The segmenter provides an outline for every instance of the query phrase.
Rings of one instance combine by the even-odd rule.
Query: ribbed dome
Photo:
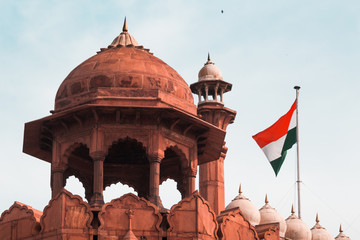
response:
[[[123,31],[113,42],[108,48],[103,49],[96,55],[88,59],[75,68],[65,79],[60,86],[56,95],[55,104],[55,112],[86,104],[98,104],[114,106],[119,106],[130,105],[139,103],[139,99],[147,101],[145,105],[155,106],[158,101],[162,104],[174,106],[196,114],[196,110],[190,88],[180,75],[172,68],[138,44],[134,38],[128,34],[125,22]],[[140,104],[144,105],[144,101]]]
[[[287,228],[286,230],[285,237],[290,239],[293,240],[311,240],[312,237],[310,229],[302,220],[295,215],[295,211],[292,205],[292,214],[285,220]]]
[[[259,210],[261,218],[260,219],[260,224],[279,223],[280,233],[280,237],[284,237],[285,236],[286,228],[286,223],[283,217],[273,208],[268,204],[268,199],[266,194],[265,201],[265,205]]]
[[[317,213],[316,218],[316,223],[312,229],[311,227],[312,239],[313,240],[334,240],[334,239],[326,229],[319,224],[319,218]]]
[[[339,232],[339,233],[335,238],[335,240],[351,240],[350,238],[343,233],[342,225],[340,225]]]
[[[214,80],[223,80],[222,75],[220,70],[210,59],[210,55],[208,55],[208,59],[203,68],[199,71],[198,75],[198,79],[199,81]]]
[[[252,226],[255,226],[259,224],[260,220],[260,215],[259,211],[255,205],[247,198],[243,195],[242,196],[241,186],[240,184],[239,191],[239,195],[234,198],[226,208],[226,210],[234,208],[239,208],[245,218],[249,221]]]

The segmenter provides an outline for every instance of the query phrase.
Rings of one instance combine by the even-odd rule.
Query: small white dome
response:
[[[218,67],[214,65],[214,63],[210,61],[210,57],[208,54],[208,61],[205,63],[203,69],[202,67],[198,74],[198,81],[217,80],[223,80],[222,76],[221,71]]]
[[[247,198],[243,195],[242,196],[241,186],[240,184],[239,191],[239,195],[234,198],[226,208],[226,210],[234,208],[239,208],[244,217],[249,221],[252,226],[255,226],[259,224],[260,220],[260,215],[259,211],[255,205]]]
[[[318,213],[316,216],[316,223],[312,229],[311,227],[312,239],[313,240],[334,240],[334,239],[326,229],[319,224],[319,222]]]
[[[265,205],[259,210],[261,218],[260,219],[260,224],[279,223],[280,233],[280,237],[285,237],[286,227],[286,223],[283,217],[273,208],[268,204],[268,199],[266,194],[265,203]]]
[[[285,220],[287,227],[285,235],[285,237],[294,240],[311,240],[312,237],[310,229],[302,220],[295,215],[294,207],[292,205],[292,209],[291,213],[293,213]]]
[[[349,237],[344,234],[342,229],[342,225],[340,225],[339,233],[335,238],[335,240],[351,240]]]

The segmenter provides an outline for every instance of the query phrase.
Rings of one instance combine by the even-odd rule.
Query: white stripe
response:
[[[262,148],[262,149],[269,161],[270,162],[271,162],[281,157],[282,150],[284,145],[287,134],[286,134],[280,138],[279,139],[268,144]],[[288,129],[288,131],[296,127],[296,110],[295,110],[292,115]]]
[[[262,149],[269,161],[270,162],[279,158],[280,156],[281,158],[281,153],[287,134],[285,134],[285,135],[277,140],[270,143],[263,147]]]
[[[296,109],[295,109],[292,115],[291,120],[289,125],[288,130],[290,130],[296,127]]]

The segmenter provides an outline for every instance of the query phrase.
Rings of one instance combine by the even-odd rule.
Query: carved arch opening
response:
[[[94,173],[93,163],[92,159],[89,154],[89,148],[85,144],[79,143],[75,143],[66,151],[64,155],[66,163],[67,168],[65,169],[64,174],[63,180],[64,180],[63,186],[65,186],[66,182],[69,177],[73,176],[79,180],[82,184],[85,190],[85,197],[88,202],[90,202],[91,197],[93,193],[93,171]]]
[[[161,197],[162,205],[167,209],[171,209],[171,207],[179,202],[182,198],[181,193],[177,188],[177,182],[174,180],[170,178],[166,179],[168,180],[163,181],[159,187],[159,196]]]
[[[117,198],[119,198],[126,194],[130,193],[135,195],[138,196],[138,194],[136,190],[133,187],[121,182],[116,182],[118,183],[113,183],[110,185],[105,187],[103,194],[105,203],[109,202]]]
[[[168,179],[174,180],[177,184],[177,188],[180,193],[182,198],[184,198],[186,194],[186,179],[187,173],[190,167],[187,159],[184,153],[176,146],[171,146],[166,148],[164,152],[164,157],[160,164],[160,184],[161,184]]]
[[[111,185],[120,182],[129,186],[133,188],[137,192],[139,197],[147,197],[149,194],[149,171],[150,167],[147,155],[146,149],[143,144],[143,143],[135,139],[129,137],[125,137],[118,140],[113,143],[109,148],[106,156],[104,162],[104,188]]]
[[[88,203],[88,200],[85,195],[85,187],[82,181],[77,177],[73,174],[73,175],[68,176],[65,181],[65,185],[64,188],[68,191],[72,193],[73,195],[77,195],[81,197],[83,201],[87,201]]]

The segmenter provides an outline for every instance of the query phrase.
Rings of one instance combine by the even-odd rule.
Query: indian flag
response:
[[[291,109],[276,122],[272,126],[253,136],[253,138],[264,152],[277,176],[286,156],[286,151],[292,147],[296,142],[296,130],[297,126],[296,119],[296,99],[291,108]]]

